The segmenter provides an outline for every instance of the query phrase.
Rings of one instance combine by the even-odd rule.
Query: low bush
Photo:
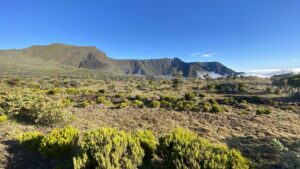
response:
[[[195,93],[191,92],[189,92],[185,94],[184,97],[187,101],[190,101],[195,99],[196,97]]]
[[[6,81],[7,84],[11,86],[18,86],[22,84],[22,80],[20,78],[16,77],[15,78],[11,78],[7,80]]]
[[[17,137],[17,139],[20,143],[22,145],[26,148],[32,151],[37,151],[39,149],[41,142],[44,137],[44,135],[39,132],[35,131],[33,132],[28,132],[21,135]]]
[[[98,92],[100,94],[105,94],[106,90],[104,89],[99,89]]]
[[[144,106],[144,105],[143,101],[139,100],[134,100],[132,103],[133,107],[139,108],[143,108]]]
[[[211,110],[209,110],[213,113],[215,113],[224,112],[224,111],[223,107],[216,103],[212,103],[214,104],[211,104]]]
[[[175,107],[177,110],[184,111],[196,110],[196,107],[193,102],[189,101],[177,101]]]
[[[128,107],[128,103],[127,102],[123,102],[119,104],[118,107],[120,109]]]
[[[206,95],[203,93],[198,93],[198,95],[200,98],[204,98]]]
[[[271,93],[272,91],[272,87],[268,86],[267,88],[266,86],[266,92]]]
[[[281,92],[279,88],[276,88],[274,92],[276,95],[279,95]]]
[[[67,127],[60,129],[56,129],[52,130],[50,134],[43,138],[40,145],[40,149],[39,149],[45,156],[50,157],[58,158],[59,157],[67,157],[72,155],[74,151],[77,147],[79,136],[79,131],[71,126],[67,126]]]
[[[65,119],[67,115],[69,105],[62,99],[56,99],[48,97],[38,93],[25,92],[23,93],[19,93],[9,96],[4,99],[4,102],[0,103],[3,110],[6,114],[10,115],[20,121],[31,123],[36,123],[45,125]]]
[[[166,101],[167,100],[163,100],[160,102],[161,106],[161,107],[166,108],[172,108],[172,104],[173,106],[172,102]]]
[[[2,123],[6,121],[7,120],[7,116],[5,115],[0,115],[0,123]]]
[[[212,108],[211,104],[208,102],[203,102],[199,104],[199,109],[202,111],[206,112],[210,112]]]
[[[126,169],[132,169],[141,166],[144,155],[144,152],[140,145],[139,141],[123,131],[118,131],[114,129],[108,128],[102,128],[86,133],[83,137],[81,144],[81,154],[73,158],[74,169],[96,168],[111,169],[115,169],[119,168]]]
[[[161,97],[160,95],[160,100],[163,101],[167,101],[173,103],[175,103],[177,101],[177,97],[176,96],[168,95],[162,95]]]
[[[223,93],[230,93],[228,94],[235,93],[242,93],[246,91],[245,86],[243,83],[220,83],[222,84],[217,84],[215,87],[218,92]]]
[[[52,88],[54,89],[50,89],[47,93],[48,95],[52,95],[59,94],[65,92],[60,88]]]
[[[159,157],[163,159],[167,168],[182,169],[216,168],[223,168],[246,169],[250,168],[250,162],[245,158],[239,152],[235,150],[230,150],[224,146],[214,145],[210,143],[206,140],[201,138],[195,134],[187,130],[181,129],[176,129],[168,135],[160,139],[160,143],[158,149],[158,153]]]
[[[102,104],[107,106],[112,105],[113,105],[113,103],[105,98],[104,96],[99,96],[96,101],[98,104]]]
[[[261,108],[257,110],[256,113],[257,115],[270,114],[272,113],[272,110],[268,108]]]
[[[75,88],[67,88],[66,91],[67,94],[74,94],[72,95],[76,94],[79,94],[79,91]]]
[[[150,106],[150,107],[155,108],[159,108],[161,104],[159,101],[153,100],[155,101],[151,101]]]
[[[156,149],[158,145],[158,142],[156,138],[151,131],[147,131],[139,130],[134,133],[134,137],[139,141],[141,146],[143,149],[145,153],[144,160],[148,161],[152,159],[154,156]]]
[[[89,101],[85,100],[80,102],[79,102],[77,106],[80,107],[86,107],[91,105],[91,103]]]

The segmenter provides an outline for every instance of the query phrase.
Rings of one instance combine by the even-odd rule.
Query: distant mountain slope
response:
[[[82,69],[103,70],[110,71],[114,73],[132,75],[130,74],[163,76],[171,76],[182,71],[184,77],[198,77],[208,73],[213,73],[222,76],[231,75],[236,72],[217,62],[197,62],[187,63],[177,58],[171,59],[166,58],[164,59],[136,60],[119,60],[110,58],[103,52],[94,47],[86,46],[88,47],[74,46],[56,43],[45,46],[33,46],[28,48],[16,50],[0,50],[0,61],[2,60],[7,61],[2,63],[3,66],[10,67],[13,65],[20,68],[20,60],[21,62],[22,70],[26,70],[27,67],[33,67],[37,68],[50,67],[53,69],[69,68],[74,69]]]
[[[236,73],[232,70],[217,62],[197,62],[187,63],[177,58],[173,58],[175,59],[161,59],[139,60],[117,60],[116,62],[117,64],[125,74],[134,74],[147,75],[166,76],[170,76],[179,72],[182,72],[184,77],[197,77],[207,73],[211,73],[212,72],[223,76],[230,75]]]

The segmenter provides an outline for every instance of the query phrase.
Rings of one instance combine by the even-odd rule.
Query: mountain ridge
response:
[[[51,63],[54,66],[60,67],[64,66],[82,69],[95,69],[93,70],[104,69],[111,70],[115,73],[129,75],[142,75],[165,76],[171,76],[180,73],[185,77],[199,77],[204,74],[214,73],[223,76],[234,75],[236,72],[229,68],[218,62],[185,62],[178,58],[144,59],[117,59],[111,58],[95,46],[77,46],[58,43],[53,43],[48,45],[34,45],[30,47],[21,49],[16,49],[0,50],[0,59],[10,59],[13,57],[25,60],[28,59],[32,60],[32,63],[36,62],[47,65]]]

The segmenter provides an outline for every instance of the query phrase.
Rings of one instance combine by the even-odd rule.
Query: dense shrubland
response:
[[[249,160],[245,158],[236,150],[230,150],[225,146],[213,144],[194,133],[185,129],[176,129],[164,137],[158,139],[153,135],[151,131],[145,131],[139,130],[132,133],[127,132],[110,128],[100,128],[83,134],[79,140],[79,131],[69,126],[62,129],[55,129],[45,136],[38,132],[30,132],[22,134],[18,138],[19,142],[26,148],[32,151],[38,151],[47,157],[52,158],[60,157],[66,159],[70,164],[70,159],[73,155],[73,166],[75,169],[94,168],[125,168],[132,169],[140,167],[144,164],[148,165],[154,157],[160,159],[162,168],[187,168],[191,169],[210,168],[223,168],[244,169],[251,168],[252,165]]]
[[[4,126],[8,123],[37,126],[41,128],[55,127],[68,124],[75,119],[80,123],[85,120],[76,117],[77,113],[82,111],[86,113],[85,117],[89,116],[89,112],[95,110],[100,111],[117,112],[113,116],[123,116],[126,123],[126,112],[140,112],[143,119],[136,125],[130,123],[137,118],[133,117],[125,128],[138,128],[149,129],[153,126],[160,125],[161,121],[151,117],[142,116],[144,112],[163,112],[168,115],[175,114],[172,118],[179,120],[179,122],[170,121],[172,127],[179,125],[182,117],[188,117],[193,123],[188,127],[204,135],[215,130],[206,130],[205,127],[197,128],[198,122],[192,118],[199,115],[210,118],[209,123],[217,123],[220,118],[226,118],[232,122],[230,130],[235,132],[238,119],[250,119],[254,121],[262,117],[269,118],[282,117],[287,113],[299,113],[299,102],[296,97],[291,97],[292,92],[297,92],[297,76],[292,79],[277,79],[272,82],[265,79],[250,78],[191,80],[184,79],[177,77],[170,79],[153,79],[149,80],[129,78],[107,79],[88,79],[48,78],[35,79],[18,77],[0,79],[0,125]],[[18,137],[19,142],[26,149],[39,152],[48,158],[53,159],[67,158],[69,166],[74,165],[75,168],[134,168],[138,167],[142,168],[156,161],[165,168],[244,168],[251,167],[250,163],[236,150],[232,150],[226,147],[214,144],[189,131],[178,129],[166,135],[154,132],[141,130],[132,133],[109,128],[102,128],[85,133],[81,133],[72,127],[61,129],[56,129],[47,134],[36,132],[30,132]],[[295,158],[295,155],[279,149],[278,153],[288,159]],[[117,121],[115,125],[101,123],[101,126],[118,126]],[[265,132],[273,137],[273,130]],[[80,130],[90,130],[82,125]],[[142,123],[149,122],[148,126]],[[249,151],[244,155],[253,153]],[[229,127],[225,123],[224,128]],[[99,151],[103,149],[107,151]]]

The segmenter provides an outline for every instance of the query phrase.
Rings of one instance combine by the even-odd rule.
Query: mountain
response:
[[[0,68],[2,72],[6,72],[8,75],[7,69],[10,72],[14,72],[14,70],[18,70],[24,74],[24,72],[41,71],[48,69],[48,72],[65,72],[63,71],[76,72],[81,71],[90,72],[103,72],[104,71],[109,74],[143,75],[160,76],[171,76],[180,72],[182,73],[184,77],[197,77],[202,76],[205,74],[210,74],[216,76],[225,76],[237,73],[218,62],[189,62],[191,63],[184,62],[178,58],[171,59],[167,58],[160,59],[138,60],[122,60],[109,58],[105,53],[92,46],[74,46],[56,43],[45,46],[38,46],[38,45],[23,49],[4,50],[0,50]]]

